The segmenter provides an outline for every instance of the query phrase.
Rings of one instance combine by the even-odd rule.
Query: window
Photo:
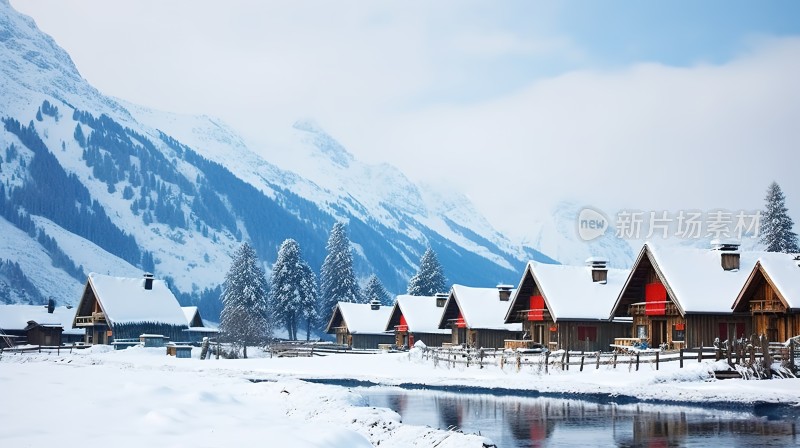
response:
[[[672,335],[672,340],[674,341],[678,341],[682,342],[685,341],[685,325],[683,324],[675,324],[674,326],[673,324]]]
[[[645,325],[637,325],[636,330],[636,337],[638,338],[645,339],[648,337],[647,334],[647,326]]]
[[[595,342],[597,338],[597,327],[591,326],[578,326],[577,329],[578,336],[578,340],[582,342],[587,340],[591,342]]]

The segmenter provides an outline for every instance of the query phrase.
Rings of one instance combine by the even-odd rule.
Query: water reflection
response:
[[[499,397],[487,395],[467,395],[443,392],[409,391],[392,388],[355,388],[357,392],[363,395],[371,406],[389,407],[399,413],[405,423],[442,428],[459,428],[465,432],[479,433],[490,438],[500,447],[578,446],[661,447],[686,446],[722,446],[741,447],[764,446],[790,446],[798,443],[797,430],[800,417],[794,414],[778,420],[755,416],[751,413],[646,404],[617,405],[601,404],[577,400],[545,398]]]

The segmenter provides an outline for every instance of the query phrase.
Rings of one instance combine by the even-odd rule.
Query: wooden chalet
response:
[[[376,300],[366,304],[346,302],[338,302],[326,328],[326,333],[336,335],[336,342],[343,345],[347,345],[354,349],[377,349],[381,344],[393,345],[395,340],[393,332],[386,331],[387,322],[393,307],[380,305]]]
[[[523,327],[520,323],[505,323],[505,319],[510,303],[510,297],[514,293],[513,286],[507,285],[500,285],[495,288],[481,288],[453,285],[447,299],[438,328],[451,330],[451,343],[455,345],[462,344],[467,347],[484,348],[504,348],[506,340],[520,339]]]
[[[440,346],[445,342],[451,342],[451,329],[440,329],[438,325],[448,296],[444,294],[437,296],[420,296],[398,295],[392,310],[386,329],[394,332],[395,338],[394,342],[396,346],[412,347],[417,341],[421,341],[427,346]]]
[[[631,337],[647,341],[652,348],[665,344],[670,348],[689,348],[712,345],[717,337],[721,341],[739,338],[752,333],[749,313],[731,311],[731,304],[740,290],[760,253],[748,252],[740,253],[737,244],[714,244],[711,249],[680,248],[657,248],[650,243],[645,243],[641,250],[612,310],[612,318],[629,317],[633,318]]]
[[[793,337],[800,336],[800,259],[795,255],[779,253],[767,253],[760,257],[751,271],[732,308],[735,313],[747,313],[751,316],[752,330],[755,334],[765,335],[770,342],[784,342]]]
[[[616,338],[627,337],[630,332],[630,320],[614,321],[609,318],[611,310],[628,275],[628,270],[608,269],[606,260],[591,257],[585,266],[569,266],[529,262],[514,296],[505,318],[505,323],[523,323],[524,339],[518,347],[525,347],[524,340],[529,340],[555,350],[559,349],[595,351],[609,351]]]
[[[118,339],[138,340],[141,334],[155,334],[162,335],[174,341],[182,341],[186,336],[184,330],[188,328],[186,317],[177,300],[164,282],[153,278],[151,274],[145,274],[144,278],[133,278],[113,277],[90,272],[74,319],[72,327],[86,329],[85,342],[91,344],[110,344]]]
[[[83,341],[84,331],[79,329],[75,330],[70,327],[75,315],[75,309],[70,306],[63,306],[57,307],[51,300],[47,305],[0,305],[0,347],[28,344],[35,345],[55,346],[68,343]]]
[[[206,325],[201,316],[198,307],[194,306],[187,306],[185,307],[181,307],[187,322],[188,328],[184,330],[185,334],[184,342],[201,342],[204,337],[214,338],[218,336],[219,332],[217,328],[210,327]]]

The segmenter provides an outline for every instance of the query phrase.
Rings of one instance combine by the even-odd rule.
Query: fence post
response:
[[[697,360],[699,364],[702,360],[703,344],[703,343],[701,340],[701,344],[698,350],[698,353]]]
[[[761,335],[760,340],[763,354],[762,361],[764,365],[765,370],[767,379],[771,379],[772,377],[771,367],[772,361],[771,356],[769,352],[769,345],[767,339],[764,335]]]
[[[548,373],[549,355],[550,354],[549,349],[546,353],[545,351],[545,373]]]
[[[795,343],[794,339],[790,339],[789,350],[790,368],[793,373],[794,373],[796,369],[795,362]]]
[[[750,366],[754,368],[755,362],[755,348],[757,344],[756,343],[756,335],[752,333],[751,337],[751,341],[750,360]]]
[[[570,361],[569,350],[567,350],[565,351],[566,355],[566,365],[565,363],[566,370],[569,370],[569,363]]]
[[[682,347],[679,351],[679,367],[682,368],[683,368],[684,360],[684,350]]]
[[[617,358],[618,354],[616,353],[617,352],[613,353],[613,359],[612,364],[613,362],[613,368],[616,369],[617,363]]]
[[[639,369],[640,357],[640,353],[638,352],[636,352],[636,362],[635,360],[636,366],[636,371],[640,370]]]
[[[597,357],[596,362],[596,370],[600,369],[599,368],[600,362],[600,355],[601,355],[600,351],[597,351],[596,354]]]
[[[585,354],[582,353],[581,356],[580,367],[579,371],[581,371],[582,373],[584,366]]]
[[[660,352],[657,352],[655,353],[656,357],[656,370],[659,370],[659,364]]]

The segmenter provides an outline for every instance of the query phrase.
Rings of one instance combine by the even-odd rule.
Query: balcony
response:
[[[545,321],[551,321],[552,319],[551,315],[547,309],[527,309],[514,312],[514,319],[510,322],[525,322],[529,321],[529,317],[529,313],[533,313],[542,312],[542,320],[530,320],[531,321],[536,321],[540,322]]]
[[[629,306],[628,312],[629,316],[646,315],[655,315],[674,316],[681,315],[676,305],[671,301],[667,301],[665,302],[645,302],[635,303]],[[647,305],[654,307],[659,307],[662,303],[664,306],[664,313],[647,313]]]
[[[95,312],[90,316],[76,316],[76,325],[80,327],[83,326],[107,325],[106,317],[103,312]]]
[[[751,300],[750,303],[750,313],[785,313],[786,309],[784,305],[778,300]]]

